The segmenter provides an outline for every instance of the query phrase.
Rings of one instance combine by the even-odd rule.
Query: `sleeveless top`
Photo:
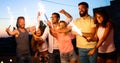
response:
[[[25,32],[21,32],[18,28],[19,33],[20,33],[18,37],[14,38],[16,39],[17,46],[16,51],[17,54],[26,54],[30,53],[29,40],[29,34],[25,28]]]
[[[109,33],[107,37],[100,47],[98,48],[98,52],[101,53],[109,53],[115,51],[114,38],[114,33],[113,35],[114,31],[113,28],[112,28]],[[105,28],[101,27],[99,27],[97,33],[99,39],[101,39],[105,31]]]

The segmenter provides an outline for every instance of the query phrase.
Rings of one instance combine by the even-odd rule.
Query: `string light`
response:
[[[1,63],[4,63],[2,60]]]
[[[12,59],[10,59],[10,62],[12,62]]]
[[[56,4],[68,6],[73,7],[77,7],[77,6],[66,4],[56,2],[47,0],[40,0],[43,1]]]

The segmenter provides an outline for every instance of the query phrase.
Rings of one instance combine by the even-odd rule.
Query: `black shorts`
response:
[[[105,53],[98,53],[98,57],[102,58],[103,59],[109,59],[116,60],[117,56],[116,52],[114,51],[115,52]]]

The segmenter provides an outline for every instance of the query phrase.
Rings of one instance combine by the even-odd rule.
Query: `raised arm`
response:
[[[60,13],[65,15],[67,18],[65,21],[68,23],[72,21],[72,19],[73,19],[71,15],[63,9],[59,11]]]
[[[9,27],[5,29],[7,30],[6,31],[8,35],[13,36],[18,36],[18,34],[19,34],[17,30],[10,31],[10,27]]]
[[[33,26],[29,26],[31,27],[26,28],[28,32],[31,32],[33,29],[34,31],[38,29],[40,24],[40,18],[41,14],[42,13],[38,12],[37,17],[37,21],[35,25]]]
[[[31,30],[32,35],[35,41],[45,42],[44,41],[41,37],[40,37],[36,35],[34,30]]]

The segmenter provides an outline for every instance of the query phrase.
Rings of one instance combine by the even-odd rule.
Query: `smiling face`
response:
[[[79,5],[78,7],[80,16],[83,17],[88,13],[88,8],[84,5]]]
[[[36,31],[36,35],[39,36],[41,35],[41,30],[39,29]]]
[[[95,15],[98,22],[98,23],[102,23],[104,18],[99,14],[97,12],[96,15]]]
[[[18,24],[19,24],[19,28],[24,28],[25,27],[25,23],[24,19],[19,19]]]
[[[59,28],[64,28],[65,27],[65,23],[59,23]]]
[[[59,26],[60,29],[65,28],[67,25],[67,23],[63,21],[60,21]]]

